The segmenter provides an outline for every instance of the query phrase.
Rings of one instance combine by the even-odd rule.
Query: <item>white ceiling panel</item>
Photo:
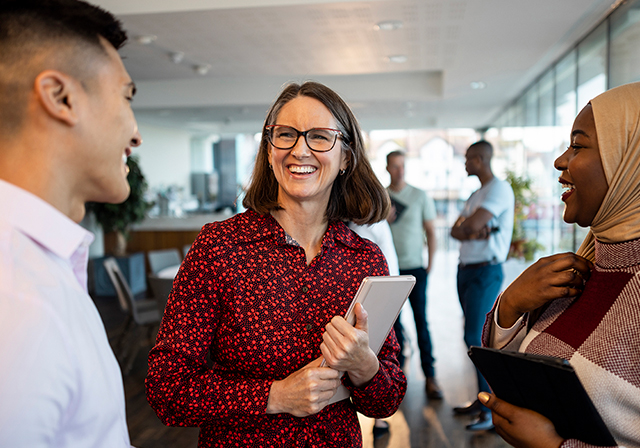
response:
[[[286,82],[312,79],[327,83],[351,103],[364,128],[435,127],[484,127],[512,99],[550,64],[570,48],[609,12],[614,0],[392,0],[349,1],[269,0],[97,0],[98,4],[116,13],[128,30],[131,40],[121,52],[127,68],[138,85],[139,94],[134,103],[138,119],[170,126],[219,132],[258,132],[268,107]],[[376,30],[375,25],[382,21],[401,21],[402,28],[391,31]],[[151,34],[157,39],[147,46],[136,43],[136,37]],[[183,60],[176,65],[169,56],[175,52],[184,53]],[[475,90],[469,85],[476,80],[487,84],[485,89]],[[193,68],[199,65],[210,67],[206,75],[198,74]],[[404,56],[404,62],[393,63],[389,57]]]

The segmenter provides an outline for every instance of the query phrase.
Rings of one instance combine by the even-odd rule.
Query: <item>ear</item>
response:
[[[267,156],[269,165],[272,165],[272,150],[271,145],[268,145],[267,150]]]
[[[349,166],[347,154],[345,151],[342,151],[342,154],[340,166],[340,170],[346,170],[348,167]]]
[[[51,117],[64,123],[70,126],[74,126],[78,121],[78,100],[81,87],[78,81],[69,76],[54,70],[45,70],[38,75],[35,81],[34,90],[38,100],[42,107]]]

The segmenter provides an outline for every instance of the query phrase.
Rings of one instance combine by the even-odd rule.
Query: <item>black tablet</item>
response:
[[[514,405],[536,411],[551,420],[560,436],[566,439],[576,439],[589,444],[600,446],[615,446],[616,443],[584,388],[571,365],[565,360],[559,358],[480,347],[470,347],[469,356],[488,382],[497,397]]]

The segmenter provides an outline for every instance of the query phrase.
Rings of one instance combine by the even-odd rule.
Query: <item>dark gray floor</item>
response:
[[[452,407],[474,398],[475,382],[472,365],[468,359],[462,337],[462,317],[455,288],[456,253],[440,253],[436,266],[430,277],[428,314],[437,365],[436,375],[444,392],[444,399],[430,402],[424,394],[424,378],[420,369],[415,338],[410,329],[412,318],[410,309],[403,311],[402,320],[409,332],[411,341],[410,356],[405,370],[408,380],[407,394],[398,412],[388,420],[390,425],[390,433],[374,442],[371,433],[373,420],[361,416],[365,448],[496,448],[509,446],[493,432],[473,433],[465,430],[465,425],[471,421],[469,417],[453,416]],[[144,393],[144,378],[146,374],[146,354],[148,348],[140,352],[130,374],[124,378],[128,421],[132,445],[142,448],[184,448],[197,446],[198,428],[170,428],[163,425],[147,403]],[[112,335],[123,317],[114,298],[96,298],[96,303],[103,317],[108,333]],[[522,268],[517,265],[507,269],[507,279],[513,278]]]

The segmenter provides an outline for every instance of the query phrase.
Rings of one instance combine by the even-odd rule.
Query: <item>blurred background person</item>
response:
[[[457,288],[464,319],[464,339],[467,347],[481,345],[482,330],[486,315],[491,309],[501,289],[504,277],[502,265],[508,256],[514,225],[514,193],[508,182],[495,178],[491,168],[491,162],[493,155],[493,146],[485,141],[477,141],[467,149],[465,157],[465,167],[469,176],[477,176],[482,186],[468,198],[462,211],[451,231],[451,236],[461,242],[457,279]],[[490,413],[479,401],[475,401],[454,408],[454,413],[462,415],[478,414],[478,418],[466,427],[470,430],[486,430],[494,428]],[[478,391],[490,392],[490,388],[481,373],[476,369]]]
[[[387,189],[392,202],[392,208],[388,218],[397,255],[401,275],[413,275],[416,279],[416,283],[408,298],[413,312],[422,369],[426,378],[425,389],[428,399],[442,399],[442,393],[435,376],[434,359],[427,319],[427,297],[428,275],[433,265],[437,246],[434,220],[436,216],[435,202],[425,192],[406,183],[405,178],[405,154],[401,151],[393,151],[387,155],[387,168],[391,181]],[[399,343],[403,348],[404,340],[401,321],[398,317],[394,327]],[[425,237],[428,251],[428,259],[426,268],[424,267],[423,252]],[[404,366],[404,357],[401,352],[400,359],[401,365]]]

